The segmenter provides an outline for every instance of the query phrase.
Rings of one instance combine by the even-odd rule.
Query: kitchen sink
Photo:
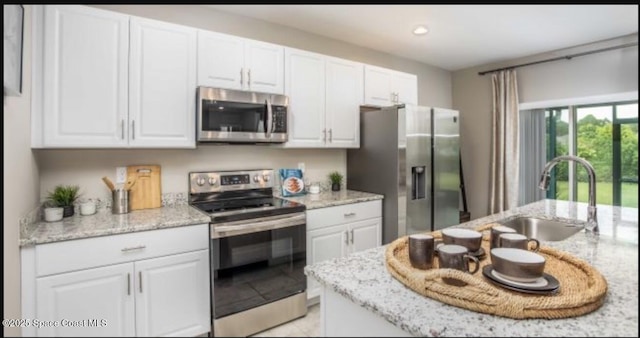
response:
[[[534,238],[543,241],[560,241],[568,238],[582,230],[585,226],[584,222],[576,220],[568,220],[564,221],[560,220],[553,220],[527,216],[518,216],[496,221],[503,225],[514,229],[518,232],[530,238]]]

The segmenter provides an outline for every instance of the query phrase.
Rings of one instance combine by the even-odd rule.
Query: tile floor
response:
[[[307,316],[282,324],[282,325],[260,332],[250,337],[318,337],[320,334],[320,304],[316,304],[308,308]]]

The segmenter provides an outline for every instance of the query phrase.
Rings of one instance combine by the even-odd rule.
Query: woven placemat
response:
[[[603,304],[607,291],[607,283],[604,277],[588,263],[565,252],[547,247],[541,247],[538,253],[546,257],[545,272],[555,277],[561,283],[558,293],[547,295],[528,294],[510,290],[494,285],[482,276],[482,268],[491,263],[489,249],[489,229],[498,223],[491,223],[476,227],[476,231],[484,231],[482,246],[488,255],[480,261],[480,267],[474,275],[456,270],[438,268],[438,259],[434,258],[434,268],[427,270],[414,269],[410,264],[408,254],[408,237],[401,237],[388,245],[385,255],[385,264],[392,276],[417,293],[444,303],[473,311],[517,319],[534,318],[554,319],[580,316],[594,311]],[[466,286],[453,286],[443,282],[441,277],[454,278],[466,282]],[[430,233],[436,238],[441,238],[441,231]]]

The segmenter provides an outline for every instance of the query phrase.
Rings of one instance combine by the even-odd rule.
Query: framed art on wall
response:
[[[13,96],[17,96],[21,95],[22,87],[22,60],[23,38],[24,9],[22,5],[3,5],[4,17],[4,65],[3,69],[4,77],[4,88],[7,95]]]

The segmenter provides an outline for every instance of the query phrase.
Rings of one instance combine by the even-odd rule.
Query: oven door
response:
[[[214,88],[200,87],[198,91],[198,117],[197,136],[199,142],[283,142],[287,142],[286,125],[286,106],[288,102],[287,96]]]
[[[306,263],[306,217],[304,212],[228,223],[211,225],[211,253],[213,296],[213,320],[228,316],[306,291],[306,277],[303,270]]]

